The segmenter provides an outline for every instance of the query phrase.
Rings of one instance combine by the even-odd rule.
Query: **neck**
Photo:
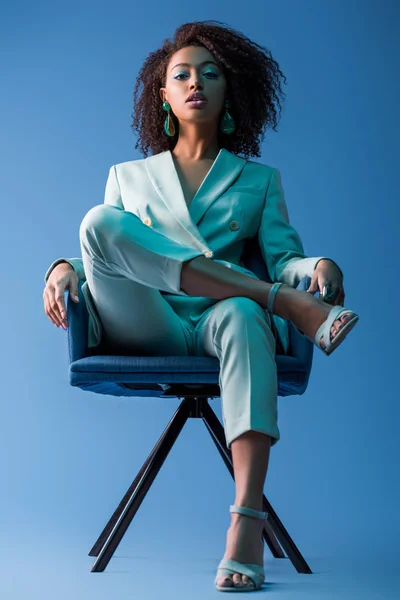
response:
[[[209,137],[201,137],[184,135],[180,130],[179,138],[171,153],[173,157],[179,160],[194,161],[199,161],[205,159],[215,159],[218,154],[220,149],[216,135]]]

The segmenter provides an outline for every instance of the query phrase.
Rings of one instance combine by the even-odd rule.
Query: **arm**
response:
[[[123,206],[120,189],[117,177],[115,165],[109,169],[109,173],[105,188],[104,203],[122,208],[123,210]],[[53,269],[60,263],[65,262],[69,263],[72,267],[80,280],[86,280],[86,276],[84,270],[82,258],[58,258],[51,264],[46,273],[44,279],[46,283]]]
[[[298,233],[292,226],[289,221],[288,211],[281,182],[281,177],[279,169],[274,169],[267,187],[265,201],[261,220],[258,232],[258,241],[261,253],[266,264],[272,282],[282,282],[296,288],[301,279],[306,276],[312,277],[317,263],[323,259],[332,260],[322,256],[314,257],[306,257],[302,243]]]

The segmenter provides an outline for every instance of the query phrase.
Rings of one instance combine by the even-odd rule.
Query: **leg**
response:
[[[83,219],[80,229],[80,238],[83,264],[92,298],[103,326],[103,337],[112,352],[120,354],[159,355],[190,355],[191,335],[186,326],[156,288],[157,283],[161,285],[165,275],[160,272],[166,264],[165,256],[149,251],[148,246],[158,241],[161,251],[165,250],[162,244],[165,238],[158,240],[156,233],[151,231],[134,215],[106,205],[99,205],[90,210]],[[143,281],[146,273],[148,286]]]
[[[203,256],[199,256],[184,263],[181,270],[181,289],[191,295],[202,295],[214,298],[221,299],[237,296],[243,296],[254,300],[264,308],[267,307],[268,294],[272,284],[251,277],[222,265]],[[309,337],[313,339],[318,328],[327,318],[332,306],[304,291],[295,289],[287,285],[282,285],[275,297],[273,313],[285,319],[290,320],[303,332]],[[332,338],[351,317],[345,314],[334,322],[331,328],[331,334]],[[321,346],[325,347],[324,341]]]
[[[280,435],[277,423],[277,378],[275,356],[276,342],[270,327],[272,318],[255,302],[245,297],[234,297],[218,302],[199,324],[195,332],[196,355],[218,356],[221,364],[220,379],[222,410],[227,445],[232,451],[236,492],[235,504],[261,510],[264,484],[269,460],[270,447],[278,442]],[[231,513],[231,524],[228,531],[225,557],[245,563],[263,564],[263,545],[262,534],[263,522],[235,513]],[[232,587],[232,581],[241,585],[248,582],[248,578],[237,573],[230,577],[222,576],[218,584]],[[236,340],[244,342],[238,344]]]
[[[270,455],[271,439],[269,435],[255,431],[248,431],[232,441],[231,445],[235,479],[236,494],[234,503],[239,506],[244,506],[263,511],[262,501],[264,486]],[[263,522],[243,516],[237,513],[231,513],[231,524],[227,536],[227,547],[224,557],[234,559],[244,563],[263,564],[263,543],[262,534]],[[251,580],[245,575],[235,573],[232,577],[233,584],[241,586],[251,584]],[[224,585],[225,575],[219,585]],[[225,584],[232,585],[228,580]]]

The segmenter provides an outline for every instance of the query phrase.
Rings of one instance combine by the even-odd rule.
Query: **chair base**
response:
[[[141,504],[188,418],[202,418],[207,429],[233,479],[234,473],[231,452],[226,445],[223,426],[208,403],[209,396],[196,396],[196,392],[190,393],[187,385],[174,384],[162,395],[184,398],[148,457],[107,524],[90,551],[88,555],[97,557],[90,572],[103,572],[106,568],[120,542]],[[275,558],[285,558],[284,549],[298,573],[311,574],[311,570],[264,494],[262,511],[268,511],[268,518],[264,523],[263,537]]]

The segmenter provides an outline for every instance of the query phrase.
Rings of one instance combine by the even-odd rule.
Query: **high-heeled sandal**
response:
[[[360,317],[354,312],[339,305],[334,305],[330,311],[326,319],[317,330],[314,339],[307,336],[315,345],[327,355],[330,355],[339,345],[344,339],[350,331],[356,324]],[[338,331],[331,341],[330,330],[335,321],[346,314],[354,316]],[[273,307],[276,294],[282,282],[273,284],[268,295],[267,310],[273,315]],[[319,344],[322,336],[326,347],[324,348]]]
[[[217,575],[214,582],[217,590],[219,591],[240,592],[248,592],[260,589],[265,578],[264,568],[257,564],[252,564],[242,563],[233,559],[223,558],[220,562],[217,571]],[[248,576],[252,581],[254,585],[250,586],[237,587],[233,585],[231,586],[220,586],[216,584],[221,575],[232,575],[235,573],[239,573]],[[230,505],[230,511],[251,517],[264,520],[268,517],[268,513],[245,507]]]

